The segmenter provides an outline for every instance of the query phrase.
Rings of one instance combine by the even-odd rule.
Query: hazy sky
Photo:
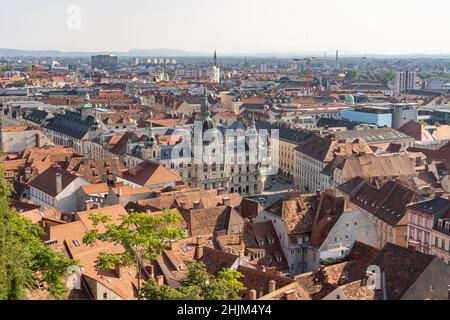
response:
[[[199,52],[210,52],[216,49],[221,53],[318,52],[340,50],[344,52],[400,54],[405,53],[450,53],[450,42],[447,37],[450,27],[449,9],[450,2],[445,0],[269,0],[54,0],[0,0],[0,47],[23,49],[53,49],[67,51],[125,51],[132,48],[171,48]],[[80,8],[79,28],[69,28],[67,24],[77,26],[76,15],[69,15],[67,11],[73,4]]]

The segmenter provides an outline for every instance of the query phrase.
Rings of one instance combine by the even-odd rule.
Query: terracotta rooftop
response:
[[[183,180],[178,174],[173,171],[166,168],[159,164],[145,161],[137,166],[131,168],[123,173],[123,178],[127,180],[142,186],[147,186],[165,184],[172,183],[174,184],[183,182]]]
[[[284,223],[285,227],[289,234],[298,234],[311,232],[319,199],[316,195],[302,195],[293,193],[284,198],[279,200],[266,209],[265,211],[269,212],[280,217]]]
[[[102,183],[98,184],[94,184],[86,185],[81,186],[81,188],[85,193],[85,194],[89,195],[103,193],[108,193],[109,191],[109,186],[106,184],[108,183]]]
[[[259,298],[258,300],[311,300],[311,298],[307,291],[297,282],[294,282],[284,287],[278,289]]]

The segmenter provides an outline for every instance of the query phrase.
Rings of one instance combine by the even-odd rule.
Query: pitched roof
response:
[[[94,228],[93,223],[90,219],[90,215],[102,214],[110,217],[111,219],[106,225],[111,224],[116,224],[120,222],[122,216],[126,216],[129,214],[122,205],[118,204],[119,205],[113,205],[111,206],[98,208],[84,211],[80,211],[76,213],[76,220],[82,221],[86,228],[90,230]],[[104,232],[106,229],[105,225],[102,224],[101,224],[96,227],[100,232]]]
[[[123,173],[123,178],[127,180],[142,186],[147,186],[165,184],[170,184],[168,183],[176,184],[182,183],[183,179],[179,175],[173,171],[166,168],[160,164],[147,161],[146,161],[134,167]]]
[[[310,240],[311,245],[317,247],[321,246],[323,242],[327,238],[328,234],[331,230],[335,224],[344,212],[344,199],[335,197],[322,192],[320,199],[319,206],[315,215],[315,222],[312,229],[311,233]]]
[[[387,177],[408,176],[416,176],[417,174],[415,169],[407,155],[400,155],[400,154],[384,156],[376,156],[371,154],[372,155],[343,157],[336,157],[323,171],[331,171],[335,168],[339,168],[342,172],[342,177],[346,180],[348,180],[358,176],[366,178],[369,178],[381,176]]]
[[[391,243],[387,243],[373,262],[373,264],[379,266],[385,277],[385,283],[387,298],[389,300],[400,300],[407,291],[435,258],[435,256],[428,255],[411,249],[398,246]]]
[[[350,300],[378,300],[381,298],[379,292],[370,288],[365,285],[362,285],[362,282],[359,280],[340,286],[339,288],[340,292],[344,295],[345,299]]]
[[[234,228],[242,230],[244,225],[244,220],[234,208],[227,206],[220,206],[211,208],[196,209],[189,211],[189,227],[191,236],[199,236],[212,235],[216,233],[225,231],[228,234],[232,228]]]
[[[108,183],[102,183],[98,184],[94,184],[86,185],[81,186],[81,188],[87,195],[103,193],[108,193],[109,191],[109,186],[106,184]]]
[[[65,114],[55,114],[53,118],[49,119],[46,125],[44,125],[44,128],[58,132],[69,136],[78,139],[82,139],[89,132],[91,127],[94,123],[96,119],[92,116],[89,116],[83,121],[80,113],[67,111]]]
[[[257,299],[260,300],[311,300],[311,298],[307,291],[297,282],[292,283],[287,285],[263,296]]]
[[[319,199],[316,195],[302,195],[295,193],[291,193],[285,198],[280,199],[265,210],[281,218],[284,224],[286,229],[289,234],[298,234],[311,232]]]
[[[113,180],[112,174],[120,176],[122,172],[122,166],[121,162],[119,158],[111,158],[107,159],[97,160],[86,158],[76,157],[78,158],[72,158],[68,164],[66,169],[70,171],[75,172],[83,177],[91,183],[96,183],[103,182],[107,179]]]
[[[329,162],[333,160],[335,156],[347,156],[363,154],[371,154],[373,153],[368,144],[365,141],[356,139],[352,141],[346,140],[335,140],[329,137],[317,136],[313,136],[300,143],[296,150],[297,151],[313,158],[321,162]]]
[[[243,243],[245,246],[246,251],[260,250],[264,250],[264,257],[250,262],[250,264],[255,264],[256,266],[273,267],[280,271],[287,270],[289,267],[283,251],[277,234],[271,221],[263,221],[265,222],[253,223],[249,222],[245,224],[243,236]]]
[[[274,280],[275,282],[275,288],[276,290],[284,287],[294,282],[292,278],[285,277],[273,272],[263,271],[243,266],[239,266],[237,270],[244,276],[240,280],[246,288],[245,297],[249,298],[249,292],[253,289],[257,291],[257,293],[262,292],[265,296],[269,291],[269,281]]]
[[[408,204],[421,198],[416,192],[395,181],[388,181],[379,189],[367,182],[362,183],[357,191],[352,193],[350,197],[350,201],[357,206],[373,214],[385,222],[393,226],[397,225],[404,216],[406,212],[405,209]]]
[[[36,177],[29,185],[32,187],[37,189],[52,197],[56,197],[58,195],[56,187],[56,175],[57,173],[61,174],[62,180],[62,190],[63,190],[79,177],[79,176],[62,169],[57,166],[51,166],[45,171],[41,174]]]

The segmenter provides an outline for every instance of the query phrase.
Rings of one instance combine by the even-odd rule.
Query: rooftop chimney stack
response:
[[[230,197],[224,197],[222,200],[224,206],[229,206],[231,205],[231,201]]]
[[[255,289],[251,289],[253,290],[250,290],[249,296],[249,300],[256,300],[256,297],[257,293]]]
[[[59,173],[56,173],[56,182],[55,180],[56,186],[56,194],[59,194],[62,190],[62,177],[61,173],[57,172]]]
[[[269,293],[273,292],[274,290],[275,292],[276,286],[276,281],[272,279],[272,280],[269,281]]]
[[[204,248],[202,244],[197,244],[195,255],[195,259],[198,260],[200,260],[203,256],[204,252]]]
[[[122,268],[119,263],[116,263],[115,266],[115,272],[117,276],[117,277],[122,278]]]
[[[156,277],[156,281],[157,285],[161,287],[162,286],[164,285],[164,277],[163,275],[159,275],[157,276]]]
[[[200,201],[194,201],[193,204],[193,208],[194,210],[199,209],[200,205]]]

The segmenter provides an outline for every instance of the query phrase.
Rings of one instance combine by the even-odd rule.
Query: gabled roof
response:
[[[358,190],[350,194],[350,201],[360,208],[371,213],[385,222],[393,226],[397,225],[404,216],[406,212],[406,206],[412,202],[422,199],[415,191],[410,189],[395,181],[388,181],[379,189],[367,182],[362,183],[358,186]]]
[[[34,188],[35,188],[52,197],[56,197],[58,195],[56,191],[56,174],[60,173],[62,177],[62,191],[80,176],[76,175],[60,168],[56,166],[51,166],[45,171],[41,174],[36,177],[29,185]]]
[[[145,161],[140,164],[134,167],[123,173],[123,178],[127,180],[142,186],[148,186],[164,184],[172,183],[175,184],[183,183],[183,179],[179,175],[173,171],[166,168],[158,163],[154,163],[149,161]]]
[[[265,222],[253,223],[249,222],[245,224],[243,236],[243,243],[247,252],[262,250],[264,251],[264,257],[259,259],[255,262],[257,266],[262,266],[270,268],[274,267],[279,271],[283,271],[289,269],[289,267],[283,251],[277,234],[271,221],[263,221]],[[249,264],[253,264],[252,260]]]
[[[72,158],[68,164],[66,169],[70,171],[75,172],[83,177],[91,183],[105,182],[105,179],[114,180],[112,175],[120,176],[122,171],[122,166],[121,162],[119,158],[112,158],[99,160],[95,160],[87,158],[77,157],[79,158]]]
[[[298,234],[311,232],[319,199],[316,195],[303,195],[292,193],[285,198],[279,200],[266,209],[265,211],[280,217],[285,225],[286,231],[290,234]],[[264,210],[260,213],[263,214]]]
[[[348,156],[364,154],[371,154],[373,153],[368,144],[365,141],[356,139],[352,141],[348,140],[334,140],[334,138],[321,136],[311,136],[311,137],[300,143],[296,150],[296,151],[304,154],[320,162],[330,162],[337,156]]]
[[[108,183],[98,183],[100,184],[95,184],[85,185],[81,186],[81,188],[84,192],[85,194],[89,195],[103,193],[108,193],[109,191],[109,186],[106,184]]]
[[[358,176],[367,178],[380,177],[417,176],[416,171],[409,158],[407,155],[399,155],[401,154],[382,156],[377,156],[370,154],[370,155],[342,157],[336,157],[324,170],[324,172],[328,170],[332,172],[335,167],[342,171],[342,177],[346,180],[348,180]]]
[[[294,281],[293,279],[277,274],[277,273],[259,270],[243,266],[239,266],[237,270],[244,276],[240,280],[246,288],[245,295],[247,299],[249,296],[249,291],[253,289],[257,291],[257,293],[262,292],[265,296],[269,291],[269,282],[274,279],[275,283],[275,289],[277,290],[286,286],[293,283]]]
[[[243,229],[244,225],[244,220],[234,208],[227,206],[221,206],[217,207],[192,210],[189,213],[189,227],[191,236],[207,236],[212,235],[217,232],[225,232],[228,234],[232,228]]]
[[[385,276],[385,285],[387,297],[388,300],[400,300],[408,290],[416,281],[435,258],[435,256],[425,254],[412,249],[401,247],[391,243],[387,243],[373,262],[373,265],[378,265]]]
[[[319,208],[318,209],[315,216],[315,222],[312,229],[310,239],[310,244],[316,247],[320,247],[327,237],[329,233],[335,224],[344,212],[344,198],[339,198],[323,193],[320,198]]]

